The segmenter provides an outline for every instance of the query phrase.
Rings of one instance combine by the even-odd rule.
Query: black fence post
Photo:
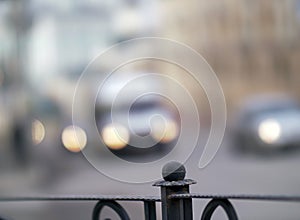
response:
[[[192,202],[192,198],[170,198],[171,195],[178,194],[189,194],[189,185],[197,183],[194,180],[184,179],[186,172],[185,167],[181,164],[177,162],[169,162],[162,168],[162,173],[164,180],[155,183],[154,186],[159,186],[161,189],[162,218],[164,220],[193,220]]]
[[[156,211],[155,202],[153,201],[144,201],[144,208],[145,220],[156,220]]]

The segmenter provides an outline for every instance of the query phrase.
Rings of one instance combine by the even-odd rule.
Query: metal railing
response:
[[[164,180],[154,183],[153,186],[160,187],[161,191],[160,197],[150,196],[100,196],[96,195],[84,196],[79,195],[65,196],[47,196],[11,197],[0,197],[0,202],[18,202],[22,201],[26,202],[31,201],[97,201],[92,214],[92,220],[99,220],[102,211],[104,207],[109,207],[123,220],[130,220],[129,216],[126,210],[116,201],[139,201],[144,203],[144,220],[156,220],[157,216],[156,209],[156,202],[161,202],[161,216],[162,220],[193,220],[193,207],[192,200],[195,199],[211,199],[210,200],[204,209],[201,216],[201,220],[210,220],[217,207],[222,207],[229,220],[237,220],[238,216],[236,211],[230,200],[265,200],[272,201],[295,202],[300,202],[300,196],[274,195],[210,195],[190,193],[189,190],[189,186],[196,183],[196,181],[189,179],[184,179],[186,172],[184,166],[176,162],[170,162],[163,167],[162,173]],[[5,220],[5,219],[0,217],[0,220]]]

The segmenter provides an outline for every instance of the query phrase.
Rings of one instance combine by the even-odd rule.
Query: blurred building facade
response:
[[[163,1],[165,35],[170,38],[184,42],[202,54],[215,71],[218,76],[223,87],[227,102],[229,107],[249,94],[265,92],[289,92],[300,98],[300,90],[299,86],[300,78],[299,72],[300,68],[300,0],[289,0],[285,1],[277,0],[271,0],[263,1],[255,0],[251,1],[245,0],[227,0],[195,1],[183,2],[178,0],[176,1]]]

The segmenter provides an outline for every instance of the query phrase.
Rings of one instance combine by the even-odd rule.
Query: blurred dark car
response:
[[[300,110],[299,103],[291,97],[285,96],[273,96],[265,95],[254,97],[245,102],[240,111],[233,129],[236,150],[237,149],[242,152],[262,152],[267,153],[274,152],[278,152],[295,147],[300,146]]]

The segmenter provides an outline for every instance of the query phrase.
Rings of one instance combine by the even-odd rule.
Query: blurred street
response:
[[[225,138],[222,146],[218,152],[214,160],[206,168],[202,169],[197,168],[201,149],[196,150],[186,164],[187,172],[187,177],[195,180],[199,183],[191,187],[192,192],[208,194],[272,194],[299,195],[300,176],[296,168],[300,166],[299,152],[293,153],[278,157],[260,157],[240,155],[241,156],[234,155],[230,149],[228,138]],[[54,195],[90,194],[117,195],[159,195],[159,189],[150,185],[153,183],[137,184],[129,184],[116,181],[106,177],[100,173],[87,162],[82,156],[79,160],[72,160],[68,161],[68,172],[59,177],[49,178],[49,183],[37,186],[30,181],[29,177],[13,173],[5,177],[16,185],[0,189],[1,192],[8,190],[14,194],[27,195],[45,195],[49,194]],[[13,219],[85,219],[90,215],[95,202],[31,202],[27,203],[21,202],[13,202],[9,203],[1,203],[0,213],[4,216],[9,216]],[[297,219],[300,214],[298,203],[267,202],[263,201],[233,201],[236,208],[241,219]],[[133,219],[142,219],[143,211],[142,203],[134,202],[122,202]],[[208,200],[195,200],[194,206],[195,214],[195,219],[197,219]],[[100,158],[109,164],[109,158]],[[139,175],[145,175],[141,169]],[[6,178],[1,177],[2,181]]]

